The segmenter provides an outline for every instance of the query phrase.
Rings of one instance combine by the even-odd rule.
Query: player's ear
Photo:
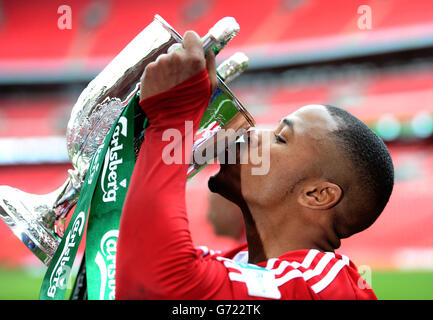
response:
[[[317,181],[305,184],[301,189],[301,191],[298,196],[298,203],[303,206],[311,209],[320,210],[324,210],[329,209],[333,207],[338,204],[342,197],[343,193],[341,187],[336,184],[326,181]]]

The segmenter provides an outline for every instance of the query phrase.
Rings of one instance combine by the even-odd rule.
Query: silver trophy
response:
[[[66,138],[68,155],[74,169],[69,171],[69,176],[63,185],[55,191],[46,195],[38,195],[30,194],[9,186],[0,186],[0,216],[13,232],[44,264],[49,265],[63,235],[62,223],[70,211],[77,202],[91,160],[93,155],[101,144],[115,121],[129,100],[139,89],[138,83],[147,64],[153,61],[161,54],[166,52],[171,45],[182,42],[182,38],[166,21],[156,14],[154,20],[127,45],[88,85],[82,92],[72,110],[67,127]],[[218,22],[202,39],[204,48],[219,51],[237,34],[239,27],[235,20],[229,16]],[[219,66],[217,70],[220,80],[230,81],[245,70],[248,64],[248,57],[238,52]],[[245,116],[247,127],[254,123],[251,117],[240,105],[239,109]]]

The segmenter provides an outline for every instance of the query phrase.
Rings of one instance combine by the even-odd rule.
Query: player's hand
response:
[[[140,101],[157,94],[161,93],[170,89],[202,71],[206,68],[207,70],[211,85],[210,91],[213,92],[217,85],[215,57],[211,49],[205,58],[202,41],[194,31],[187,31],[184,36],[183,49],[179,50],[169,50],[169,53],[160,55],[155,61],[147,65],[141,78],[140,91]]]

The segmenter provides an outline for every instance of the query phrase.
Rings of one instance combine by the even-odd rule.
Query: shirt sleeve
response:
[[[149,126],[146,130],[145,137],[131,179],[130,185],[123,209],[120,225],[116,259],[116,299],[138,299],[142,298],[163,299],[190,299],[209,298],[215,295],[225,278],[226,272],[224,266],[216,261],[202,260],[193,245],[188,225],[185,197],[185,189],[188,165],[185,159],[190,160],[191,148],[185,146],[185,141],[192,138],[210,98],[210,83],[206,69],[170,90],[144,100],[140,103],[149,120]],[[182,153],[181,163],[166,163],[163,154],[168,151]],[[181,137],[181,142],[163,137],[167,132],[178,138]],[[193,130],[185,130],[185,121],[193,121]]]

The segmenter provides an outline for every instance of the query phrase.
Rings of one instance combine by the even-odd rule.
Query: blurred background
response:
[[[192,28],[203,36],[213,24],[224,16],[233,16],[240,25],[240,32],[218,56],[219,63],[237,51],[243,51],[250,59],[249,69],[229,86],[260,125],[274,126],[280,118],[306,104],[330,104],[346,109],[361,119],[381,136],[389,147],[396,169],[396,184],[388,206],[373,226],[361,233],[343,241],[339,251],[349,256],[358,266],[380,299],[433,299],[433,198],[431,187],[433,180],[433,0],[271,0],[263,1],[201,0],[128,1],[112,0],[36,1],[18,0],[10,1],[2,0],[0,6],[0,185],[9,185],[30,193],[43,194],[53,191],[63,184],[71,167],[66,153],[65,132],[71,109],[83,89],[158,13],[181,34]],[[210,165],[188,183],[187,202],[193,239],[196,245],[205,245],[213,249],[228,249],[242,240],[242,229],[224,232],[224,224],[236,226],[238,212],[218,199],[210,199],[206,179],[219,168]],[[46,267],[13,235],[4,222],[0,220],[0,299],[37,299]],[[58,9],[63,5],[69,6],[72,20],[67,28],[59,28],[59,21],[65,12]],[[218,212],[230,213],[218,229],[211,224]]]

